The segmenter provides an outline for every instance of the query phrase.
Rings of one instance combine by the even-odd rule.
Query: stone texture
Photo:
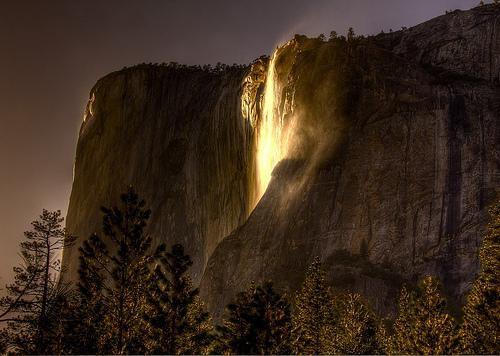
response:
[[[332,286],[354,289],[368,296],[378,310],[391,312],[400,283],[412,283],[425,274],[438,275],[455,302],[459,302],[477,272],[477,253],[486,219],[486,208],[499,191],[500,41],[500,8],[491,5],[445,15],[410,29],[351,42],[323,41],[298,36],[277,51],[276,70],[280,98],[279,109],[286,124],[292,126],[292,143],[285,158],[276,166],[270,185],[254,210],[255,137],[259,126],[268,59],[260,58],[251,67],[228,69],[214,73],[196,69],[142,66],[114,73],[100,80],[92,91],[78,144],[73,187],[67,221],[68,230],[84,239],[100,225],[98,206],[108,204],[129,184],[133,184],[154,210],[148,232],[159,242],[182,242],[194,259],[194,276],[211,311],[219,318],[225,304],[253,281],[273,280],[281,290],[292,292],[302,281],[306,267],[316,255],[325,263]],[[69,279],[76,279],[76,247],[63,253]]]
[[[101,214],[99,208],[114,203],[129,184],[133,185],[141,196],[146,200],[153,212],[147,231],[153,237],[155,242],[182,243],[193,257],[194,263],[192,271],[195,281],[199,281],[207,259],[219,241],[247,218],[248,164],[252,132],[242,118],[240,107],[241,83],[246,72],[245,68],[235,68],[225,71],[211,72],[194,68],[142,65],[113,73],[99,80],[92,90],[79,137],[74,172],[74,179],[67,219],[68,232],[80,237],[76,246],[64,252],[63,259],[67,269],[66,276],[73,281],[76,277],[78,265],[77,246],[93,232],[101,232]]]
[[[500,83],[500,33],[498,27],[500,23],[500,18],[497,6],[482,6],[469,11],[455,11],[449,14],[441,16],[409,29],[380,37],[380,43],[395,53],[408,59],[417,61],[429,70],[434,70],[438,73],[464,76],[470,79],[482,79],[496,83]]]
[[[361,40],[357,44],[343,45],[334,41],[325,43],[298,37],[278,52],[277,73],[285,94],[281,108],[300,122],[299,147],[291,155],[276,168],[268,190],[245,224],[221,242],[210,258],[201,285],[202,294],[217,317],[235,293],[255,281],[272,280],[284,291],[293,292],[302,280],[307,266],[316,255],[324,261],[333,286],[352,289],[365,294],[379,311],[393,311],[397,291],[402,283],[412,284],[425,274],[439,276],[453,301],[458,304],[474,277],[478,267],[477,252],[485,222],[485,208],[495,197],[499,187],[499,161],[498,156],[500,100],[498,49],[500,44],[499,9],[491,5],[466,12],[455,12],[404,31]],[[286,100],[291,96],[294,104],[291,109]]]

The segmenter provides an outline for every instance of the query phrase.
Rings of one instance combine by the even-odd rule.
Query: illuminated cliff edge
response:
[[[296,124],[300,119],[294,112],[294,80],[290,76],[290,71],[298,44],[294,39],[276,49],[268,61],[259,60],[254,63],[244,82],[242,98],[242,116],[250,122],[253,128],[254,145],[252,150],[253,164],[249,185],[249,213],[253,210],[264,194],[270,182],[275,167],[281,160],[295,156],[300,149],[297,139]],[[282,62],[279,69],[277,65],[278,60]],[[300,152],[305,156],[305,152]]]
[[[236,228],[245,222],[249,214],[249,183],[252,167],[253,129],[250,123],[242,118],[241,101],[242,83],[250,67],[233,67],[215,71],[194,67],[163,65],[140,65],[111,73],[100,79],[91,90],[80,131],[74,167],[74,177],[67,219],[67,228],[70,233],[79,237],[75,246],[64,251],[63,263],[66,270],[65,277],[71,280],[78,279],[78,248],[84,239],[102,229],[100,206],[111,206],[130,183],[134,186],[153,213],[146,232],[153,238],[154,243],[182,243],[193,259],[192,275],[196,284],[200,281],[207,260],[219,242]]]
[[[276,70],[275,66],[277,55],[276,51],[271,58],[268,67],[264,92],[263,107],[260,121],[256,129],[256,192],[258,201],[262,197],[269,183],[273,169],[283,156],[281,144],[281,139],[283,123],[279,108],[277,105],[281,100],[279,88],[276,79]]]
[[[477,251],[484,227],[486,207],[499,189],[496,136],[498,132],[498,100],[500,96],[500,44],[499,7],[488,6],[445,15],[410,29],[358,40],[353,43],[298,38],[272,55],[270,69],[257,63],[252,67],[251,80],[244,85],[260,95],[262,105],[247,106],[253,128],[271,122],[271,130],[256,130],[256,146],[254,152],[270,150],[257,139],[280,137],[272,150],[281,156],[264,195],[258,199],[267,184],[259,184],[258,168],[267,173],[274,160],[263,163],[255,162],[254,181],[258,203],[245,223],[219,243],[208,261],[200,287],[201,294],[217,318],[233,296],[253,282],[273,280],[278,289],[291,293],[300,285],[305,270],[315,255],[322,259],[331,285],[360,292],[369,298],[377,311],[390,309],[401,283],[411,284],[423,275],[431,274],[439,277],[455,304],[461,300],[477,270]],[[288,126],[292,144],[282,151],[283,129]],[[265,109],[266,88],[275,92],[272,109]],[[264,111],[272,111],[272,121],[265,117]],[[252,96],[244,90],[243,101]],[[273,77],[273,86],[266,78]]]
[[[67,226],[69,232],[80,237],[79,242],[101,228],[100,206],[113,204],[126,185],[133,184],[154,212],[147,230],[156,243],[182,243],[195,262],[191,270],[196,284],[204,275],[200,288],[211,311],[219,314],[235,293],[246,288],[251,281],[274,280],[278,287],[293,292],[312,258],[317,255],[324,260],[330,282],[367,294],[379,311],[393,302],[394,284],[404,277],[410,281],[426,273],[440,276],[448,292],[458,299],[467,288],[477,269],[476,254],[484,224],[485,208],[498,189],[498,151],[495,139],[498,128],[500,65],[500,32],[498,7],[486,6],[469,11],[457,11],[404,31],[368,38],[355,47],[339,42],[300,38],[274,52],[272,62],[261,58],[249,68],[231,68],[216,72],[192,68],[143,65],[113,73],[100,80],[91,91],[91,102],[79,136]],[[259,169],[256,152],[263,152],[263,137],[280,137],[276,167]],[[70,279],[77,279],[78,254],[77,245],[63,254]],[[264,116],[266,78],[273,75],[271,115]],[[264,135],[264,121],[272,122],[271,135]],[[291,187],[298,187],[290,200],[284,199]],[[270,169],[275,171],[263,197]],[[298,177],[308,179],[297,186]],[[259,172],[267,172],[260,180]]]

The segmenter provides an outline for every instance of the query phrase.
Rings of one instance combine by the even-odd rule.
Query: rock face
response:
[[[79,138],[72,195],[67,220],[69,232],[84,238],[100,227],[99,206],[111,203],[127,184],[133,184],[150,205],[153,212],[148,232],[159,242],[182,242],[195,261],[193,272],[210,310],[219,318],[225,304],[253,281],[273,280],[281,290],[292,292],[302,281],[306,267],[316,255],[322,258],[333,286],[352,289],[367,295],[379,311],[391,311],[400,283],[412,283],[425,274],[438,275],[455,302],[460,302],[477,270],[477,252],[485,225],[487,205],[496,197],[499,189],[500,47],[500,7],[491,5],[445,15],[410,29],[369,38],[325,41],[298,36],[276,51],[270,62],[263,57],[248,68],[232,68],[210,73],[202,69],[142,66],[114,73],[100,80],[93,89]],[[273,117],[280,160],[260,201],[258,151],[263,143],[265,118],[269,111]],[[63,253],[68,277],[75,280],[77,266],[76,247]],[[273,81],[273,106],[265,105],[270,77]]]
[[[245,68],[234,68],[225,71],[209,72],[201,69],[178,66],[154,66],[142,65],[111,74],[99,80],[92,90],[79,137],[74,172],[74,179],[67,220],[68,231],[79,237],[77,245],[63,253],[69,279],[76,280],[78,267],[77,246],[92,233],[101,231],[101,218],[100,207],[114,204],[129,185],[133,185],[153,212],[147,231],[156,242],[182,243],[193,257],[194,263],[192,271],[195,281],[199,281],[208,257],[223,237],[244,222],[249,213],[247,201],[252,131],[241,116],[240,103],[241,83],[246,72]]]

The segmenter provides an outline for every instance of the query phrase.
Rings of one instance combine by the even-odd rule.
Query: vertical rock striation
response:
[[[378,310],[390,311],[400,283],[412,283],[425,274],[438,275],[455,302],[460,302],[477,270],[477,253],[485,223],[487,206],[499,191],[500,43],[500,7],[492,5],[447,14],[410,29],[368,38],[324,41],[298,36],[277,50],[270,61],[262,56],[249,67],[210,71],[184,67],[140,66],[107,75],[92,90],[77,148],[74,181],[67,221],[68,230],[82,239],[100,227],[99,206],[110,204],[128,184],[133,184],[150,205],[153,212],[148,231],[157,242],[182,242],[195,261],[193,275],[211,311],[219,318],[225,304],[252,281],[273,280],[279,288],[291,292],[301,283],[307,265],[318,255],[326,265],[332,286],[354,289],[368,296]],[[259,146],[271,137],[281,160],[274,169],[269,185],[261,198]],[[70,280],[77,278],[76,246],[63,254]],[[272,105],[265,104],[266,88],[273,88]],[[264,129],[271,122],[275,127]]]
[[[100,232],[101,222],[99,208],[116,202],[119,195],[131,183],[148,203],[153,212],[147,232],[153,236],[155,242],[182,243],[194,258],[193,275],[196,282],[200,280],[206,260],[222,238],[244,221],[248,215],[248,186],[252,135],[251,126],[241,115],[241,86],[246,68],[231,68],[221,71],[208,71],[196,68],[142,65],[113,73],[99,80],[92,90],[79,137],[74,172],[74,179],[67,220],[68,231],[79,237],[79,244],[63,253],[69,279],[75,280],[78,266],[77,246],[94,231]]]
[[[498,153],[500,104],[499,63],[500,34],[499,7],[487,6],[464,12],[456,12],[400,32],[347,42],[310,40],[299,36],[275,53],[281,101],[276,105],[285,119],[294,123],[288,151],[274,171],[270,185],[246,223],[221,242],[210,258],[201,285],[201,292],[217,317],[236,292],[245,288],[253,281],[273,280],[284,291],[292,292],[301,282],[306,268],[315,256],[321,256],[334,287],[353,289],[366,295],[379,311],[391,311],[396,293],[402,283],[413,283],[425,274],[438,275],[455,303],[459,303],[477,270],[477,252],[485,222],[485,208],[495,197],[500,186]]]

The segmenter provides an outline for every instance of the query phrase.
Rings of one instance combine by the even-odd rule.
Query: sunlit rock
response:
[[[455,304],[461,301],[478,269],[477,252],[485,225],[487,207],[499,190],[500,42],[500,9],[492,5],[465,11],[457,11],[403,31],[361,39],[324,41],[298,36],[276,50],[269,58],[259,58],[251,66],[210,72],[202,69],[141,66],[113,73],[100,80],[93,89],[77,147],[74,181],[67,221],[69,231],[83,239],[100,228],[99,206],[109,204],[131,183],[148,202],[153,212],[148,231],[157,242],[183,243],[195,262],[192,272],[211,311],[218,317],[235,293],[246,288],[253,281],[273,280],[279,289],[292,293],[302,280],[307,265],[318,255],[324,263],[333,287],[348,288],[365,294],[378,310],[391,311],[400,284],[412,283],[425,274],[438,275]],[[76,279],[77,261],[76,247],[63,254],[69,279]]]

